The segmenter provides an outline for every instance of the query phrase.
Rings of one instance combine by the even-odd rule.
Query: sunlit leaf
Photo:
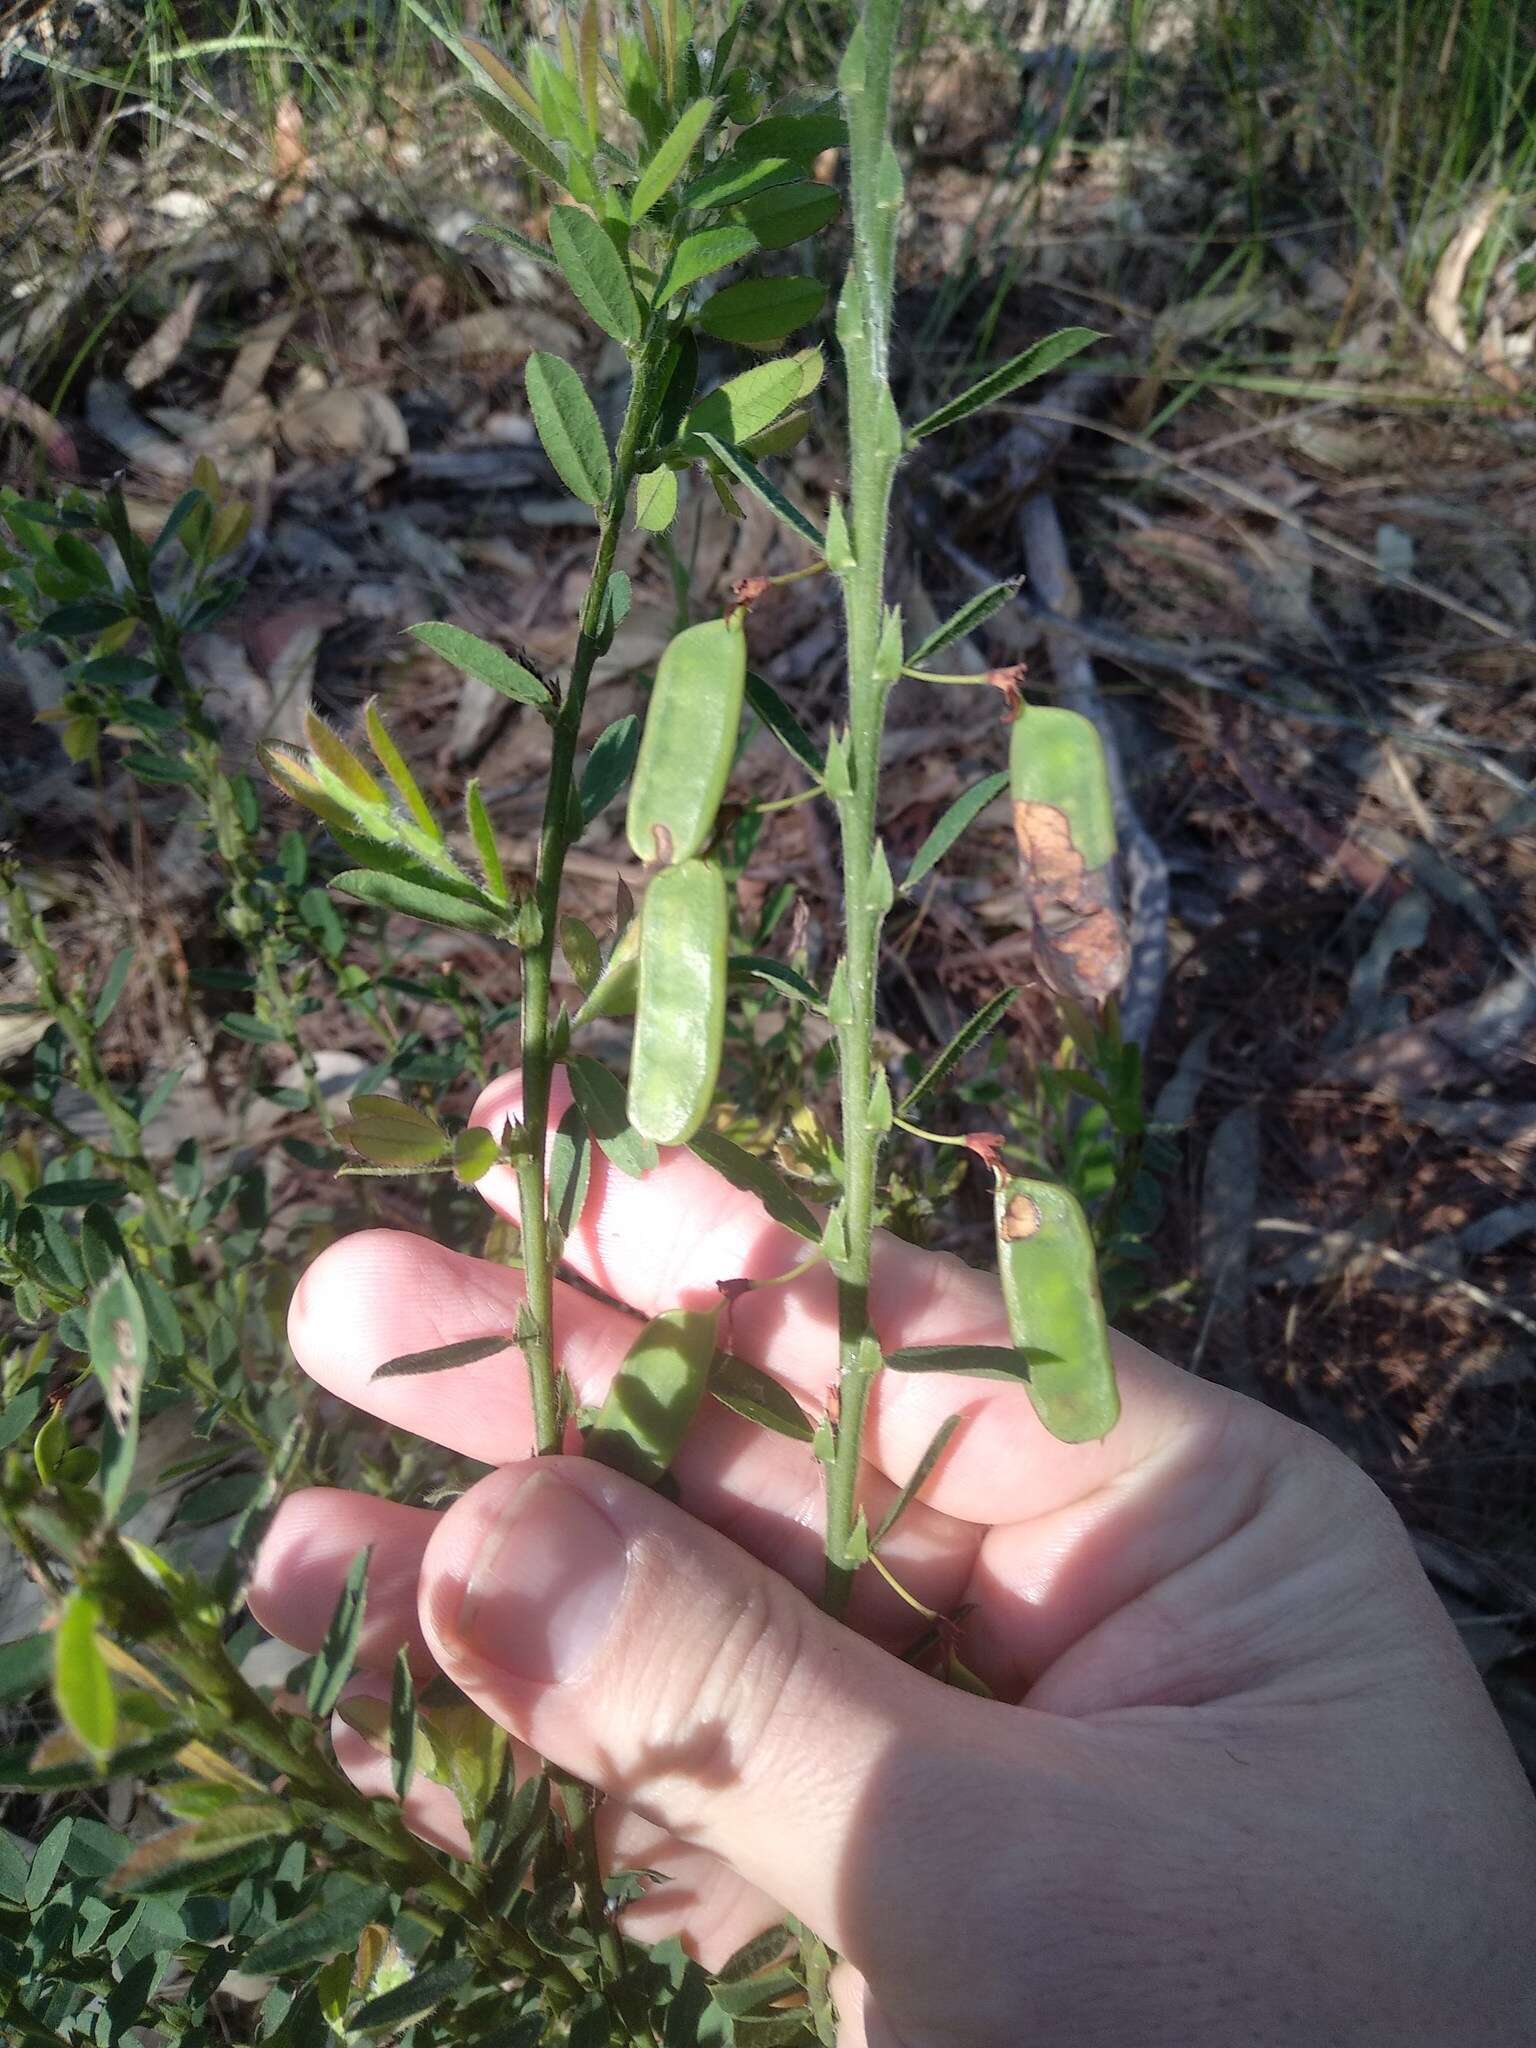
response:
[[[117,1702],[98,1638],[102,1618],[99,1606],[85,1594],[76,1590],[65,1603],[54,1637],[53,1692],[61,1718],[86,1750],[99,1759],[109,1755],[116,1742],[118,1723]]]
[[[604,505],[612,486],[612,467],[600,420],[577,372],[564,360],[537,351],[530,355],[525,374],[526,388],[537,432],[554,469],[575,497],[597,509]]]
[[[642,317],[623,262],[610,237],[590,214],[573,207],[556,206],[550,214],[550,237],[558,262],[577,299],[597,325],[612,338],[627,345],[639,341]]]
[[[499,1331],[454,1341],[424,1350],[395,1356],[377,1367],[369,1377],[374,1380],[429,1374],[461,1367],[506,1352],[515,1344],[512,1331]]]
[[[355,1664],[366,1608],[366,1580],[372,1557],[372,1545],[359,1552],[346,1576],[321,1645],[312,1662],[305,1697],[311,1712],[321,1718],[328,1716],[336,1704]]]
[[[726,287],[707,300],[692,317],[700,329],[720,339],[755,348],[770,348],[818,315],[826,298],[826,288],[817,280],[801,277],[753,278]]]
[[[902,882],[903,893],[910,893],[950,850],[981,811],[1006,789],[1009,780],[1007,771],[999,771],[975,784],[956,798],[940,817],[914,857]]]
[[[544,680],[495,645],[449,623],[422,622],[407,629],[410,635],[458,669],[480,681],[510,700],[545,708],[552,704],[552,693]]]
[[[1010,986],[1000,991],[976,1012],[955,1034],[917,1080],[900,1105],[898,1114],[908,1116],[922,1099],[944,1078],[972,1047],[986,1038],[1006,1014],[1019,992],[1018,987]]]
[[[965,393],[949,402],[906,431],[909,444],[952,425],[1057,368],[1103,337],[1099,332],[1082,328],[1067,328],[1047,338],[987,374]]]
[[[1020,577],[989,586],[972,597],[907,655],[907,666],[919,667],[950,643],[965,636],[990,618],[1016,595],[1024,579]]]
[[[629,209],[631,222],[639,222],[669,190],[685,168],[709,121],[713,106],[712,100],[702,97],[687,107],[644,168],[630,200]]]

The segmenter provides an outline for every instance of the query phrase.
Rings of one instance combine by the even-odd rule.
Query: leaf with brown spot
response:
[[[1129,940],[1115,900],[1112,862],[1090,871],[1075,845],[1066,814],[1054,805],[1019,799],[1014,806],[1015,832],[1039,971],[1054,992],[1087,1004],[1103,1003],[1121,987],[1129,970]]]

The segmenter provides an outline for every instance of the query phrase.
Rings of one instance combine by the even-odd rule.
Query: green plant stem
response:
[[[562,1439],[557,1389],[553,1321],[553,1268],[546,1199],[545,1147],[554,1059],[550,1013],[553,956],[565,856],[580,830],[574,782],[574,769],[588,684],[602,645],[602,622],[637,456],[649,431],[656,378],[664,347],[663,331],[654,321],[636,358],[630,394],[613,459],[613,483],[603,513],[592,574],[581,613],[577,645],[562,704],[556,717],[533,896],[541,922],[538,937],[525,951],[521,1023],[524,1145],[517,1167],[526,1301],[534,1327],[524,1346],[531,1386],[535,1455],[558,1454]]]
[[[902,443],[887,373],[895,233],[900,203],[899,177],[888,144],[890,88],[899,0],[866,0],[859,41],[843,77],[850,138],[854,250],[837,317],[849,388],[850,534],[856,564],[841,576],[847,635],[850,791],[838,804],[844,869],[846,1008],[838,1027],[844,1166],[843,1228],[846,1244],[838,1259],[839,1372],[833,1453],[827,1480],[825,1607],[838,1616],[845,1611],[858,1561],[852,1554],[864,1415],[879,1357],[869,1316],[869,1278],[881,1133],[872,1125],[873,1043],[880,934],[886,905],[877,893],[885,868],[875,857],[880,744],[891,677],[883,677],[879,658],[890,494]]]

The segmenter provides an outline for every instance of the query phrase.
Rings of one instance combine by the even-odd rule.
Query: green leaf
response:
[[[140,1399],[150,1352],[148,1327],[143,1301],[125,1266],[119,1263],[94,1291],[87,1319],[87,1339],[92,1369],[104,1391],[106,1408],[100,1476],[106,1522],[114,1520],[127,1494],[138,1446]]]
[[[430,1166],[441,1159],[449,1147],[447,1135],[433,1118],[415,1106],[381,1095],[359,1095],[352,1098],[350,1120],[340,1127],[338,1134],[372,1164],[410,1169]]]
[[[770,348],[818,315],[826,298],[826,288],[817,280],[801,277],[748,279],[715,292],[692,317],[695,324],[714,337],[749,347]]]
[[[579,1106],[573,1100],[561,1117],[551,1146],[547,1180],[547,1197],[550,1218],[566,1239],[577,1226],[583,1213],[590,1180],[591,1142]]]
[[[685,169],[709,121],[713,106],[711,99],[701,98],[687,107],[644,168],[629,202],[629,216],[632,223],[638,223],[666,193]]]
[[[306,1700],[311,1713],[322,1719],[332,1713],[355,1664],[366,1608],[366,1581],[372,1557],[371,1544],[358,1554],[346,1576],[323,1641],[313,1660],[306,1689]]]
[[[902,882],[902,893],[910,893],[942,859],[980,812],[1007,787],[1009,778],[1007,771],[999,771],[974,785],[955,799],[940,817],[914,857]]]
[[[280,1975],[312,1965],[354,1945],[365,1927],[387,1911],[390,1890],[385,1884],[352,1885],[343,1897],[333,1898],[279,1926],[242,1955],[242,1967],[258,1975]]]
[[[745,684],[745,693],[748,704],[784,749],[818,782],[823,778],[825,766],[823,756],[779,693],[763,677],[749,670]]]
[[[917,1080],[899,1107],[896,1114],[908,1117],[916,1105],[957,1063],[971,1048],[989,1035],[1009,1009],[1020,991],[1017,986],[1011,986],[1002,990],[978,1010],[956,1033]]]
[[[630,1177],[641,1177],[655,1167],[659,1155],[655,1143],[639,1134],[629,1123],[624,1085],[608,1070],[589,1055],[572,1054],[566,1062],[572,1091],[589,1131],[610,1161]]]
[[[584,1446],[587,1455],[647,1485],[654,1485],[667,1471],[700,1404],[708,1382],[720,1311],[673,1309],[650,1319],[636,1336],[612,1381]]]
[[[54,1637],[53,1693],[61,1718],[80,1743],[98,1760],[104,1760],[115,1746],[118,1726],[117,1704],[107,1664],[97,1637],[102,1618],[98,1604],[77,1590],[66,1601]]]
[[[743,1149],[721,1133],[702,1128],[689,1142],[689,1149],[717,1171],[732,1186],[757,1198],[769,1216],[812,1244],[819,1243],[823,1226],[769,1160]]]
[[[848,139],[847,128],[841,116],[830,108],[814,113],[771,115],[749,126],[733,143],[731,154],[738,159],[785,158],[808,164],[826,149],[845,147]]]
[[[524,255],[549,268],[559,267],[551,250],[516,231],[497,223],[478,223],[468,231],[473,234],[481,235],[516,249]]]
[[[622,259],[607,233],[590,214],[574,207],[556,206],[550,214],[550,237],[558,262],[577,299],[597,325],[612,338],[627,346],[637,342],[641,332],[641,314]]]
[[[452,1342],[425,1350],[398,1355],[386,1361],[374,1370],[369,1379],[376,1380],[433,1373],[461,1367],[507,1351],[515,1342],[512,1331],[499,1331]]]
[[[453,1171],[460,1184],[466,1186],[476,1185],[499,1161],[500,1149],[495,1138],[485,1128],[473,1127],[455,1134],[452,1147]]]
[[[902,1373],[943,1373],[1019,1383],[1029,1381],[1032,1360],[1041,1356],[1009,1347],[977,1345],[904,1347],[885,1355],[885,1367]]]
[[[497,836],[478,779],[471,779],[465,791],[466,820],[484,878],[488,892],[499,905],[510,905],[510,894]]]
[[[119,623],[126,615],[123,605],[113,600],[89,598],[60,606],[51,611],[40,621],[39,630],[54,637],[67,638],[94,636]]]
[[[643,530],[655,533],[665,532],[676,516],[679,492],[677,472],[665,466],[642,473],[637,482],[635,512],[636,524]]]
[[[65,1852],[76,1823],[72,1817],[66,1817],[55,1824],[43,1838],[33,1853],[22,1900],[31,1913],[39,1913],[47,1902],[53,1890]]]
[[[631,712],[612,722],[594,743],[583,770],[579,787],[579,801],[584,824],[590,824],[624,789],[629,780],[640,743],[641,720]]]
[[[780,250],[821,231],[838,215],[842,204],[836,188],[812,182],[776,186],[747,199],[740,208],[741,217],[763,249]]]
[[[1016,595],[1023,581],[1021,576],[982,589],[906,656],[908,668],[918,667],[950,643],[968,634],[995,614]]]
[[[553,696],[547,684],[522,664],[507,655],[502,649],[460,628],[447,623],[423,622],[406,629],[411,636],[453,665],[513,701],[545,708],[552,706]]]
[[[139,1894],[181,1890],[198,1881],[211,1886],[223,1877],[241,1873],[265,1860],[270,1842],[293,1834],[294,1820],[286,1807],[274,1800],[254,1800],[224,1807],[202,1819],[172,1829],[140,1844],[107,1881],[115,1889]]]
[[[468,89],[472,100],[489,126],[532,168],[558,189],[568,189],[569,176],[565,163],[552,145],[541,136],[515,111],[493,93],[472,84]]]
[[[712,456],[767,506],[788,527],[821,554],[824,546],[823,536],[806,515],[783,495],[742,450],[730,446],[711,434],[704,433],[697,436]]]
[[[726,1408],[758,1426],[798,1442],[810,1442],[815,1431],[793,1395],[772,1376],[732,1354],[717,1354],[711,1372],[708,1392]]]
[[[9,1705],[28,1698],[47,1684],[52,1666],[54,1635],[48,1632],[40,1632],[0,1645],[0,1704]]]
[[[820,351],[814,348],[756,365],[721,385],[701,399],[684,421],[681,438],[707,433],[738,445],[770,426],[814,388],[820,377],[822,362]]]
[[[742,201],[773,187],[799,181],[803,174],[803,166],[788,157],[744,158],[734,150],[685,188],[681,196],[681,205],[691,210],[711,210]]]
[[[378,698],[370,698],[364,708],[365,729],[376,758],[415,821],[430,838],[441,844],[444,836],[441,827],[434,817],[407,762],[388,731],[378,710]]]
[[[99,1030],[106,1024],[121,996],[138,951],[134,944],[121,949],[114,958],[92,1010],[92,1025]]]
[[[751,228],[742,223],[731,223],[703,230],[685,238],[675,251],[660,288],[657,303],[662,306],[704,277],[739,261],[757,250],[758,240]]]
[[[392,1678],[389,1730],[393,1788],[397,1799],[404,1802],[414,1778],[417,1760],[417,1721],[415,1692],[406,1645],[402,1644],[398,1650]]]
[[[477,1965],[471,1960],[463,1958],[417,1972],[408,1982],[366,2002],[347,2018],[348,2031],[379,2032],[398,2032],[427,2015],[475,1978]]]
[[[903,1486],[870,1537],[871,1552],[876,1551],[919,1495],[963,1418],[959,1414],[949,1416],[939,1427],[911,1476]]]
[[[1103,337],[1101,333],[1083,328],[1067,328],[1047,338],[987,374],[967,392],[943,406],[906,431],[908,445],[964,419],[1052,371]]]
[[[590,993],[602,970],[601,954],[595,936],[583,920],[567,913],[559,919],[558,934],[561,949],[574,978],[584,997]]]
[[[555,470],[574,496],[597,509],[603,507],[612,487],[611,464],[600,421],[577,373],[565,361],[541,352],[531,353],[524,376],[527,394],[540,440]]]
[[[732,976],[752,976],[804,1003],[818,1014],[825,1014],[826,1006],[822,996],[806,978],[785,963],[767,955],[748,954],[733,956],[729,964]]]
[[[487,895],[477,901],[378,870],[347,870],[333,878],[331,887],[365,904],[448,928],[491,936],[504,936],[507,928],[507,912]]]

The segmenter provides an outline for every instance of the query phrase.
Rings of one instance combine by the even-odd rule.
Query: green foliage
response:
[[[1065,1007],[1073,1049],[1019,1087],[1000,1056],[973,1072],[1016,992],[987,1001],[913,1083],[899,1111],[873,1033],[882,928],[899,906],[877,818],[882,722],[904,670],[986,619],[1012,588],[983,593],[911,655],[884,597],[886,512],[904,444],[887,378],[900,176],[887,136],[896,8],[870,0],[834,106],[802,97],[772,108],[724,29],[663,0],[612,34],[592,1],[511,61],[471,39],[453,43],[470,102],[550,192],[548,264],[630,364],[627,408],[611,439],[575,367],[546,353],[527,362],[526,399],[548,460],[598,528],[577,646],[560,682],[451,623],[418,624],[414,641],[511,701],[549,747],[545,812],[532,879],[504,860],[491,799],[473,782],[439,813],[374,701],[346,734],[310,715],[303,745],[268,748],[265,804],[189,675],[182,646],[230,611],[250,512],[206,465],[147,542],[121,493],[0,502],[0,609],[25,644],[47,647],[64,679],[53,721],[67,759],[140,783],[199,836],[220,878],[218,953],[191,969],[197,1027],[238,1047],[250,1094],[293,1119],[273,1156],[157,1140],[181,1076],[139,1085],[114,1038],[139,965],[126,948],[87,986],[64,968],[43,897],[11,863],[0,872],[8,935],[48,1023],[5,1103],[19,1130],[0,1160],[0,1277],[15,1303],[0,1364],[0,1521],[52,1602],[51,1627],[0,1649],[0,1694],[34,1730],[2,1759],[4,1782],[60,1815],[27,1856],[0,1832],[0,2022],[20,2039],[350,2041],[789,2044],[831,2040],[830,1957],[810,1930],[782,1930],[711,1979],[675,1945],[627,1941],[604,1910],[582,1789],[552,1783],[448,1683],[395,1658],[387,1700],[352,1688],[366,1648],[368,1553],[354,1560],[319,1648],[269,1686],[242,1669],[257,1634],[241,1609],[255,1547],[285,1493],[317,1483],[429,1499],[469,1477],[406,1441],[350,1427],[292,1371],[283,1332],[297,1274],[330,1237],[375,1219],[376,1177],[417,1178],[434,1234],[518,1260],[527,1296],[514,1324],[387,1360],[377,1379],[481,1369],[527,1372],[538,1452],[560,1449],[572,1404],[553,1346],[553,1272],[593,1187],[594,1159],[638,1177],[681,1142],[783,1228],[788,1272],[830,1261],[844,1310],[835,1424],[729,1350],[730,1275],[720,1309],[669,1309],[642,1329],[585,1436],[588,1453],[661,1484],[706,1399],[802,1447],[827,1470],[829,1607],[921,1493],[949,1443],[948,1423],[873,1534],[853,1499],[864,1402],[883,1361],[866,1310],[873,1228],[915,1229],[959,1186],[971,1110],[1005,1108],[1010,1145],[1073,1191],[1049,1291],[1008,1238],[1000,1261],[1030,1395],[1063,1434],[1111,1419],[1089,1229],[1128,1271],[1153,1160],[1135,1055],[1105,1015]],[[674,523],[693,473],[729,508],[754,493],[838,582],[849,646],[849,699],[825,745],[749,662],[750,604],[677,587],[696,614],[661,655],[645,716],[615,720],[582,759],[586,689],[631,600],[614,558],[627,521],[658,534]],[[765,814],[725,802],[747,708],[838,820],[846,895],[845,955],[822,962],[786,883],[746,917],[739,888]],[[848,150],[854,258],[836,316],[853,493],[818,525],[775,480],[774,459],[810,428],[819,346],[702,376],[700,336],[768,352],[823,312],[820,256],[777,257],[837,221],[841,198],[811,170],[824,149]],[[627,835],[648,879],[604,942],[562,899],[570,844],[628,789]],[[463,1860],[432,1848],[337,1769],[322,1724],[334,1712],[386,1760],[397,1801],[425,1778],[453,1795],[469,1842]],[[444,1110],[489,1077],[487,1046],[515,1023],[526,1119],[498,1140]],[[518,955],[520,1003],[501,1011],[463,971],[422,965],[420,924]],[[1083,330],[1041,344],[912,431],[954,424],[1086,345]],[[343,1116],[321,1085],[311,1040],[322,1008],[371,1051]],[[905,876],[921,882],[1002,784],[989,772],[939,822]],[[521,1228],[487,1227],[472,1187],[494,1168],[517,1175]],[[138,1788],[131,1840],[98,1819],[110,1780]],[[593,1026],[635,1010],[628,1072]],[[220,1998],[228,1972],[274,1980],[259,2006]],[[551,994],[557,944],[584,998],[572,1017]],[[970,1362],[895,1354],[897,1369],[993,1370]],[[92,1104],[95,1136],[73,1136],[71,1090]],[[152,1422],[175,1435],[171,1463],[145,1455]],[[550,1130],[557,1067],[574,1099]],[[903,1125],[918,1102],[945,1130]],[[837,1133],[819,1114],[837,1079]]]

